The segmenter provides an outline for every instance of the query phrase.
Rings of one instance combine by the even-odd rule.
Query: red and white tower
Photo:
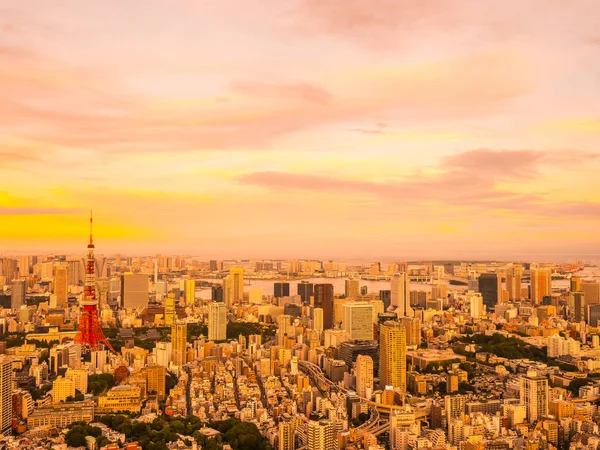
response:
[[[88,246],[88,250],[86,264],[86,271],[83,300],[81,302],[82,309],[81,314],[78,331],[75,337],[75,342],[85,345],[91,350],[99,350],[101,343],[108,349],[114,352],[114,350],[108,341],[101,328],[98,316],[98,304],[96,294],[95,265],[94,246],[92,232],[93,219],[90,214],[90,240]]]

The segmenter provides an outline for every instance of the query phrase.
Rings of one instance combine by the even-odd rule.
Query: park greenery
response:
[[[86,437],[91,436],[95,438],[97,448],[104,446],[110,443],[110,442],[107,438],[103,436],[100,428],[88,425],[86,422],[76,422],[71,424],[65,438],[65,442],[69,448],[83,447],[87,447]]]
[[[233,450],[272,450],[268,442],[261,434],[255,424],[234,419],[211,422],[203,422],[196,416],[179,417],[175,418],[165,415],[160,416],[150,423],[139,422],[127,416],[118,414],[97,417],[96,420],[114,430],[125,435],[127,442],[138,442],[144,450],[166,450],[168,442],[174,442],[181,439],[189,446],[195,440],[203,450],[219,450],[226,444],[230,445]],[[199,431],[204,427],[213,428],[221,433],[213,438],[206,436]],[[81,431],[81,423],[70,427],[69,433],[76,429],[75,435],[79,439],[80,434],[86,435]]]
[[[88,376],[88,389],[94,396],[98,396],[106,392],[115,385],[115,381],[113,375],[109,374],[93,374]]]
[[[472,343],[480,346],[482,352],[491,353],[503,358],[512,359],[528,359],[535,361],[547,362],[548,360],[545,348],[539,348],[529,344],[522,340],[512,336],[507,337],[499,333],[495,333],[491,336],[481,334],[477,334],[461,337],[459,340],[464,343]]]

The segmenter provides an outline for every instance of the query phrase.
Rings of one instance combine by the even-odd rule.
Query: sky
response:
[[[349,259],[470,258],[532,260],[600,259],[600,3],[596,0],[238,0],[60,0],[2,0],[0,10],[0,254],[47,251],[85,252],[89,210],[93,210],[97,252],[132,254],[179,253],[218,258],[332,258]]]

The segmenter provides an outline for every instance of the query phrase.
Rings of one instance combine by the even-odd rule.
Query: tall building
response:
[[[538,376],[537,372],[533,371],[529,371],[526,375],[521,377],[520,390],[520,402],[525,405],[527,419],[530,424],[548,414],[549,398],[548,379],[544,376]]]
[[[191,279],[186,279],[185,282],[184,289],[185,287],[185,292],[186,306],[193,306],[195,303],[195,294],[196,284],[195,280]]]
[[[506,273],[506,289],[508,293],[508,297],[511,302],[521,300],[521,295],[522,275],[523,269],[521,265],[515,265],[508,266]]]
[[[337,355],[340,360],[344,361],[347,367],[352,367],[357,360],[359,355],[366,355],[371,357],[374,367],[374,374],[379,374],[379,346],[377,341],[341,341],[337,347],[338,351]]]
[[[391,306],[395,311],[398,317],[414,317],[414,311],[410,304],[410,280],[407,272],[402,272],[404,273],[395,274],[391,281]]]
[[[12,361],[3,356],[0,359],[0,433],[6,435],[11,432],[12,416],[12,390],[13,382],[12,378],[13,374],[12,365]]]
[[[187,363],[187,324],[183,323],[177,323],[172,326],[171,331],[172,357],[173,364],[180,367]]]
[[[12,280],[11,305],[11,309],[16,309],[14,310],[20,309],[22,305],[26,304],[26,293],[27,287],[25,279],[20,279],[16,280]]]
[[[122,275],[121,278],[121,308],[142,308],[147,307],[148,303],[149,285],[149,280],[148,275],[142,274],[135,274],[130,272]]]
[[[335,425],[332,420],[324,419],[319,420],[309,420],[307,428],[308,446],[308,450],[337,450],[337,443]]]
[[[454,395],[450,396],[446,396],[444,400],[447,420],[449,422],[453,419],[461,419],[464,413],[466,398],[461,395]]]
[[[75,385],[72,379],[64,378],[62,376],[58,376],[54,381],[52,387],[52,398],[54,403],[65,402],[69,397],[73,397],[75,394]]]
[[[221,302],[212,302],[209,307],[208,326],[208,341],[219,341],[226,340],[227,336],[227,308],[225,304]]]
[[[484,313],[483,296],[479,293],[475,293],[469,296],[470,308],[470,314],[472,318],[480,318]]]
[[[545,296],[550,296],[552,293],[552,289],[551,285],[552,281],[551,275],[552,273],[550,268],[538,268],[536,269],[531,269],[530,284],[531,291],[530,296],[531,301],[535,304],[540,304]]]
[[[17,275],[18,269],[18,263],[16,259],[9,258],[5,257],[2,261],[2,275],[5,276],[7,283],[15,279]]]
[[[367,302],[349,302],[343,305],[344,313],[344,328],[348,335],[348,339],[353,340],[373,340],[373,306]]]
[[[158,400],[164,400],[166,396],[166,368],[162,366],[158,365],[150,365],[145,369],[146,373],[147,385],[147,390],[149,393],[156,392]]]
[[[586,316],[589,321],[589,317],[586,313],[586,300],[585,296],[583,292],[571,292],[570,295],[572,297],[573,313],[576,322],[581,322]],[[588,324],[595,326],[597,325],[588,322]]]
[[[30,273],[29,258],[28,256],[22,256],[19,258],[18,267],[19,277],[23,277],[28,278]]]
[[[500,279],[497,274],[493,273],[484,273],[479,276],[478,281],[478,289],[483,299],[483,303],[486,307],[488,311],[494,309],[498,302],[501,294],[500,283]]]
[[[591,326],[596,327],[598,323],[599,320],[600,322],[600,304],[595,304],[597,305],[587,305],[586,309],[587,313],[586,315],[588,323]]]
[[[570,279],[570,291],[572,292],[576,292],[581,290],[581,277],[576,276],[572,276]]]
[[[373,359],[367,355],[359,355],[356,360],[355,367],[356,387],[356,391],[359,396],[363,398],[370,398],[373,391],[374,365]]]
[[[349,280],[345,280],[345,297],[348,298],[352,299],[360,297],[360,281],[357,279],[347,279]]]
[[[334,288],[333,284],[314,284],[314,307],[323,309],[323,325],[324,329],[328,329],[332,328],[334,321]]]
[[[56,297],[56,301],[57,307],[62,308],[67,307],[68,303],[68,281],[69,283],[68,265],[64,264],[57,264],[54,268],[53,290]]]
[[[393,321],[387,321],[380,326],[380,362],[379,366],[380,376],[380,382],[383,389],[386,386],[392,386],[395,388],[399,388],[402,392],[406,392],[406,331],[404,327],[401,323]]]
[[[228,289],[226,292],[226,298],[230,301],[228,302],[226,301],[228,307],[232,307],[233,305],[237,305],[242,303],[244,298],[244,273],[243,268],[231,268],[230,273],[228,277]]]
[[[404,317],[398,320],[404,327],[406,331],[406,343],[407,347],[417,349],[421,343],[421,320],[418,318],[408,317]]]
[[[164,320],[166,326],[171,326],[175,323],[177,319],[176,308],[176,294],[172,292],[167,294],[164,303]]]
[[[297,284],[297,293],[301,298],[303,304],[310,304],[311,298],[314,294],[314,284],[306,281],[302,281]]]
[[[213,285],[211,288],[211,300],[213,301],[220,302],[224,302],[224,293],[223,286],[217,285]]]
[[[384,306],[384,311],[386,311],[390,308],[391,302],[391,290],[380,290],[379,293],[379,299],[383,302]]]
[[[593,281],[581,281],[581,292],[583,292],[585,296],[586,302],[588,304],[600,304],[600,283]]]
[[[279,422],[278,443],[278,450],[295,450],[295,437],[294,422],[291,417],[282,420]]]
[[[286,297],[290,296],[290,283],[288,282],[278,282],[274,283],[274,297],[279,298]]]

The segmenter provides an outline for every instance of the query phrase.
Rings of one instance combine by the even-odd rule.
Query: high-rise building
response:
[[[350,299],[354,299],[360,297],[360,281],[357,279],[347,279],[349,280],[345,280],[345,297]]]
[[[164,400],[166,396],[166,368],[162,366],[158,365],[151,365],[146,368],[147,387],[147,391],[150,393],[155,392],[157,396],[158,400]]]
[[[590,305],[593,304],[600,304],[600,283],[593,281],[589,281],[585,280],[581,282],[581,292],[583,292],[585,296],[586,303]]]
[[[297,284],[297,293],[301,298],[303,304],[310,304],[311,298],[314,294],[314,284],[306,281],[302,281]]]
[[[586,313],[586,299],[584,293],[579,291],[580,292],[571,292],[570,295],[572,297],[573,313],[576,322],[581,322],[586,317],[590,318]],[[597,326],[594,323],[593,326]],[[591,323],[587,323],[591,325]]]
[[[54,403],[65,402],[69,397],[73,397],[75,394],[75,385],[72,379],[64,378],[62,376],[58,376],[54,381],[52,387],[52,398]]]
[[[511,302],[521,300],[521,281],[523,269],[521,265],[514,264],[508,267],[506,274],[506,289],[508,293],[508,297]]]
[[[359,355],[365,355],[370,356],[373,361],[374,367],[374,374],[379,373],[379,346],[377,341],[348,341],[346,340],[339,343],[337,347],[338,349],[338,358],[343,361],[344,361],[347,367],[352,367],[355,363]]]
[[[196,284],[195,280],[191,279],[186,279],[185,282],[184,289],[185,287],[185,292],[186,306],[193,306],[195,303],[195,294]]]
[[[406,343],[407,347],[415,349],[418,348],[421,343],[421,321],[419,318],[409,317],[404,317],[398,320],[404,326],[406,333]]]
[[[446,416],[449,423],[453,419],[461,419],[464,413],[466,398],[461,395],[453,395],[451,396],[446,396],[444,400],[445,404]]]
[[[395,308],[395,311],[398,317],[414,317],[414,311],[410,304],[410,280],[407,272],[402,272],[404,273],[395,274],[391,281],[391,307]]]
[[[549,268],[530,269],[530,286],[531,290],[530,297],[531,301],[535,304],[540,304],[545,296],[550,296],[552,293],[552,280],[551,276],[552,272]]]
[[[18,263],[16,259],[9,258],[5,257],[2,261],[2,274],[5,278],[7,283],[15,279],[17,275],[18,271]]]
[[[478,281],[478,289],[483,299],[483,304],[487,307],[488,311],[494,309],[498,303],[501,293],[500,284],[500,280],[497,274],[493,273],[484,273],[479,276]]]
[[[221,341],[227,339],[227,308],[225,304],[221,302],[212,302],[209,307],[208,328],[208,341]]]
[[[313,329],[317,331],[322,332],[324,331],[323,320],[323,309],[321,308],[314,308],[313,311]]]
[[[74,385],[74,389],[82,393],[82,394],[86,394],[88,389],[88,375],[86,369],[76,369],[68,368],[65,374],[65,378],[72,380]]]
[[[21,308],[22,305],[26,304],[26,293],[27,287],[25,279],[19,279],[17,280],[12,280],[11,305],[11,309],[17,310]]]
[[[600,304],[595,304],[597,305],[587,305],[586,309],[587,311],[587,315],[586,313],[588,323],[589,325],[594,327],[598,326],[598,321],[600,321]]]
[[[572,292],[576,292],[581,290],[581,277],[576,276],[572,276],[570,279],[570,291]]]
[[[223,290],[223,286],[217,285],[213,285],[211,288],[211,300],[214,301],[219,302],[223,302],[224,300]]]
[[[187,363],[187,324],[183,323],[177,323],[172,326],[171,331],[172,357],[173,364],[180,367]]]
[[[10,433],[12,421],[12,390],[13,382],[12,378],[13,374],[12,365],[12,361],[3,356],[0,359],[0,433],[4,435]]]
[[[175,323],[177,319],[176,308],[176,294],[170,291],[165,299],[164,304],[164,320],[166,326],[171,326]]]
[[[334,321],[334,288],[333,284],[314,284],[314,307],[323,309],[323,325],[324,329],[328,329],[332,328]]]
[[[471,295],[469,295],[470,310],[470,314],[472,318],[479,318],[483,315],[484,311],[483,298],[480,293],[474,293]]]
[[[19,273],[19,277],[23,277],[28,278],[30,273],[29,258],[28,256],[21,256],[19,259],[19,267],[18,269]]]
[[[359,355],[356,360],[355,366],[356,388],[357,394],[361,397],[370,399],[373,389],[374,366],[373,359],[367,355]]]
[[[336,437],[335,425],[333,421],[328,419],[314,420],[310,419],[307,426],[308,450],[337,450],[338,447]]]
[[[391,386],[395,388],[399,388],[402,392],[406,392],[406,331],[404,327],[401,323],[393,321],[387,321],[380,326],[380,362],[379,366],[380,376],[380,382],[382,387]]]
[[[390,308],[391,302],[391,290],[380,290],[379,293],[379,297],[382,302],[383,302],[384,306],[384,311],[386,311]]]
[[[350,340],[373,340],[373,306],[367,302],[349,302],[343,305],[344,313],[344,328],[347,333]]]
[[[527,419],[530,424],[548,414],[549,398],[548,379],[544,376],[539,376],[536,371],[529,371],[526,375],[521,377],[520,390],[520,397],[521,403],[525,405],[526,409]]]
[[[274,297],[279,298],[286,297],[290,296],[290,283],[288,282],[278,282],[274,283]]]
[[[148,305],[149,283],[148,275],[142,274],[128,273],[121,275],[121,308],[143,308]]]
[[[69,283],[68,265],[64,264],[57,264],[54,268],[54,272],[53,289],[56,300],[57,307],[62,308],[67,307],[68,303],[68,281]]]
[[[289,418],[285,418],[279,422],[278,443],[278,450],[295,450],[295,437],[294,422],[291,417]]]
[[[231,305],[236,305],[242,303],[244,298],[244,273],[243,268],[230,268],[229,280],[231,292]]]

